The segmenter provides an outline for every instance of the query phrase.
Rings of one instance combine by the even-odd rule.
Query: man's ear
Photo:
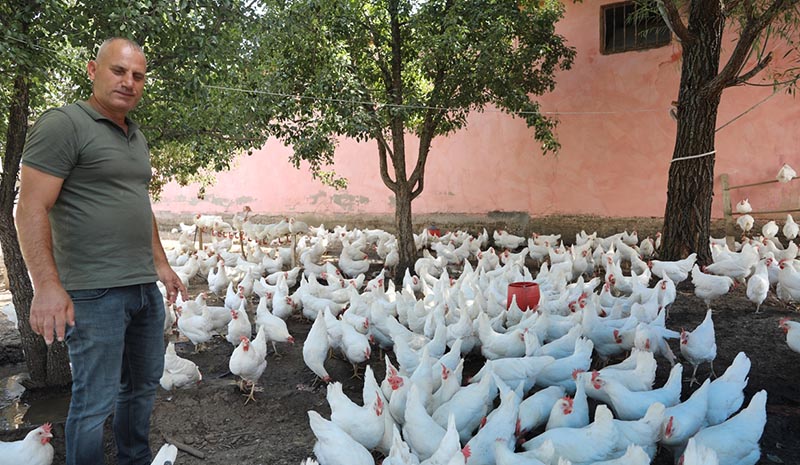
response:
[[[87,65],[87,72],[90,79],[90,80],[94,81],[97,68],[97,64],[95,60],[90,60]]]

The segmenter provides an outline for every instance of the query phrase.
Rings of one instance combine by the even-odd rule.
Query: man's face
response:
[[[102,108],[113,115],[125,115],[136,106],[142,96],[146,73],[146,61],[144,55],[138,50],[121,39],[108,44],[105,50],[101,52],[96,61],[90,61],[87,67],[88,75],[93,81],[93,95]]]

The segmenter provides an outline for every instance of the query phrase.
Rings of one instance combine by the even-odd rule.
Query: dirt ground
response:
[[[237,463],[244,464],[297,465],[305,458],[313,455],[314,436],[309,427],[306,411],[314,409],[327,418],[330,412],[325,399],[326,388],[305,365],[302,358],[302,346],[312,322],[294,318],[288,321],[289,330],[297,342],[293,345],[278,344],[279,355],[269,354],[267,367],[259,385],[265,389],[256,394],[256,402],[245,405],[245,399],[234,384],[234,378],[228,371],[228,360],[233,347],[222,338],[215,338],[207,351],[196,354],[190,341],[176,344],[178,354],[195,362],[203,373],[203,381],[194,388],[169,392],[159,389],[152,421],[151,442],[155,452],[167,437],[203,452],[204,459],[180,451],[176,464],[195,465]],[[754,315],[754,306],[746,299],[743,288],[739,287],[713,304],[718,350],[715,366],[718,375],[725,370],[739,351],[744,351],[753,362],[745,402],[757,391],[765,388],[768,393],[768,419],[762,439],[762,457],[758,464],[800,464],[800,372],[793,363],[800,363],[800,355],[787,348],[783,332],[778,327],[778,320],[786,316],[800,321],[800,315],[771,298],[762,306],[763,314]],[[692,329],[701,322],[705,314],[705,305],[693,295],[691,285],[684,283],[680,287],[667,324],[670,329]],[[358,402],[363,382],[351,378],[352,369],[349,363],[340,359],[333,359],[325,364],[334,380],[343,382],[345,393]],[[53,444],[57,452],[55,464],[63,463],[63,424],[55,424]],[[471,355],[467,360],[464,378],[476,372],[482,362],[481,355]],[[369,361],[379,380],[384,376],[384,365],[377,349]],[[669,368],[668,363],[660,359],[656,387],[665,383]],[[673,464],[671,454],[662,448],[653,463],[659,465]],[[205,288],[204,280],[196,278],[190,290],[192,297]],[[107,426],[107,462],[114,465],[113,448]],[[0,433],[0,440],[21,438],[25,431]],[[701,366],[697,377],[702,380],[709,375],[708,366]],[[684,382],[683,399],[687,398],[693,390]],[[671,341],[673,352],[680,354],[677,341]],[[377,273],[381,266],[376,263],[369,271]]]

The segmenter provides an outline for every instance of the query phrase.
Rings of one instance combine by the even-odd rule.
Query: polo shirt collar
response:
[[[109,121],[113,124],[118,127],[116,123],[100,113],[95,109],[86,101],[76,101],[77,105],[81,108],[90,116],[96,121],[103,120]],[[128,135],[132,134],[138,130],[139,126],[126,115],[125,120],[128,127]]]

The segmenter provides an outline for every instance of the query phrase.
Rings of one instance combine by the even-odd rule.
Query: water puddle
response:
[[[37,426],[47,422],[64,422],[68,412],[70,397],[69,393],[60,394],[56,396],[37,399],[31,403],[21,401],[21,397],[26,389],[19,383],[26,376],[23,372],[25,368],[25,363],[9,365],[0,367],[0,430],[9,430]]]

